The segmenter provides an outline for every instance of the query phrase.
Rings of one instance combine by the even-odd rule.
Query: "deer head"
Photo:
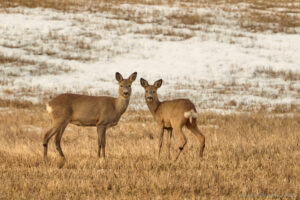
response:
[[[153,85],[149,85],[149,84],[145,79],[142,78],[141,77],[140,82],[142,86],[145,90],[145,98],[146,102],[150,103],[153,102],[157,101],[158,100],[157,89],[161,87],[163,81],[162,80],[162,79],[155,81]]]
[[[131,94],[131,86],[132,84],[135,80],[137,76],[137,72],[135,72],[128,77],[128,79],[123,79],[122,75],[118,72],[116,74],[116,79],[119,83],[119,96],[120,96],[126,99],[130,98]]]

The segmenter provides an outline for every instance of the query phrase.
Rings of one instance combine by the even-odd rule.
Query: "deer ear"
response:
[[[132,84],[133,80],[134,82],[137,76],[137,72],[134,72],[134,73],[130,75],[129,80]]]
[[[141,86],[145,88],[145,87],[149,86],[148,82],[144,79],[142,77],[140,80]]]
[[[163,80],[161,79],[159,80],[157,80],[154,84],[154,85],[156,88],[160,88],[162,84]]]
[[[115,74],[116,78],[116,80],[119,82],[123,80],[123,79],[122,75],[118,72],[116,72],[116,76]]]

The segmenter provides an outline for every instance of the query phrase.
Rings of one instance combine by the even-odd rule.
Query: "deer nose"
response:
[[[153,98],[154,97],[150,96],[146,98],[149,100],[153,100]]]
[[[126,97],[129,93],[127,92],[123,92],[123,93]]]

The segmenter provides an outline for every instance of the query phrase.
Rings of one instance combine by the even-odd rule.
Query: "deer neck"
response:
[[[147,105],[152,115],[155,116],[155,114],[158,108],[161,103],[159,100],[159,99],[156,100],[152,102],[148,102],[147,100]]]
[[[129,104],[129,100],[130,100],[129,98],[125,98],[121,96],[120,96],[116,99],[116,103],[115,107],[117,112],[121,115],[125,112]]]

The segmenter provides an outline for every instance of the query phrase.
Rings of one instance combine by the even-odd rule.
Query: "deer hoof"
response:
[[[58,168],[61,169],[65,164],[66,160],[63,158],[58,164]]]

